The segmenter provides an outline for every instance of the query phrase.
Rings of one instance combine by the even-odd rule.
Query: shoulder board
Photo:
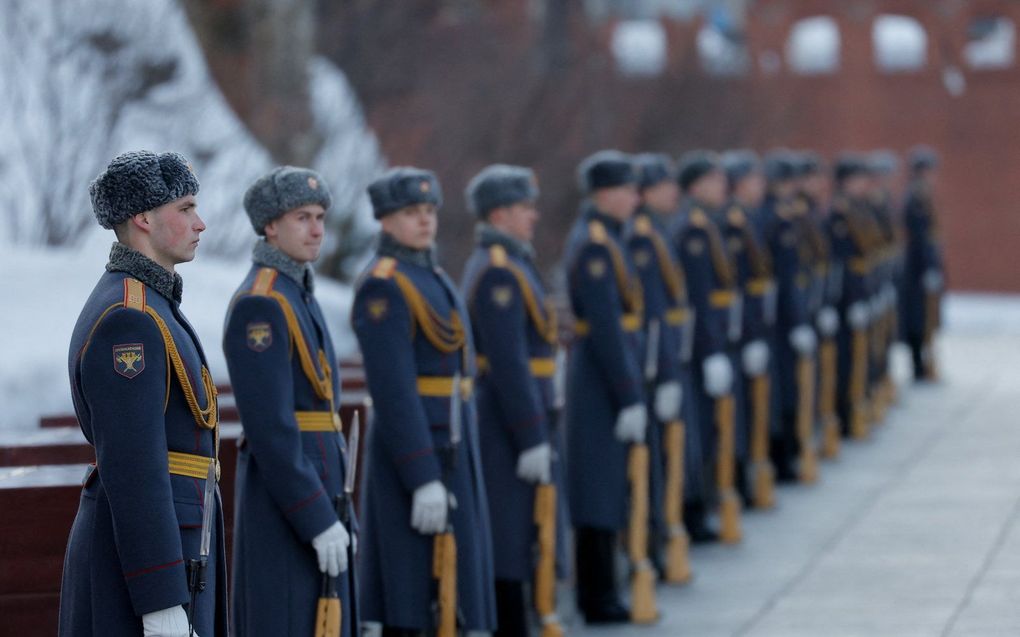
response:
[[[706,213],[700,208],[694,208],[690,214],[689,220],[692,225],[699,227],[704,227],[708,225],[709,221]]]
[[[502,268],[506,267],[508,263],[508,258],[506,250],[503,246],[497,244],[491,246],[489,249],[489,253],[491,265],[495,267]]]
[[[736,206],[732,206],[727,213],[727,219],[730,224],[737,227],[742,227],[745,223],[746,219],[743,210]]]
[[[125,278],[123,282],[124,284],[124,290],[123,303],[124,307],[144,312],[146,309],[146,290],[144,285],[139,280],[132,278]]]
[[[589,238],[596,243],[606,243],[608,235],[604,225],[599,221],[593,221],[595,220],[589,222],[588,226],[589,232]]]
[[[653,232],[651,220],[646,215],[640,215],[635,218],[634,227],[635,233],[641,236],[649,236]]]
[[[273,268],[264,267],[259,270],[255,278],[252,288],[252,294],[260,296],[266,296],[272,291],[278,274],[278,271]]]
[[[378,278],[387,279],[392,277],[397,265],[396,260],[391,257],[381,257],[372,270],[372,276]]]

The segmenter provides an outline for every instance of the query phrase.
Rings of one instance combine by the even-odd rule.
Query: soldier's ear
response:
[[[142,232],[147,234],[151,232],[152,227],[149,215],[153,214],[153,210],[136,214],[129,219],[129,224]]]
[[[277,218],[267,223],[263,228],[263,233],[267,240],[277,240],[279,232],[278,234],[277,222],[279,218]]]

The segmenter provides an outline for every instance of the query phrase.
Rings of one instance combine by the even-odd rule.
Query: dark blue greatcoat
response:
[[[465,267],[461,290],[471,316],[479,364],[477,395],[479,440],[488,501],[497,505],[490,508],[493,545],[500,548],[493,554],[496,578],[528,582],[534,575],[536,528],[534,520],[534,485],[519,479],[515,472],[520,453],[541,443],[549,443],[558,454],[562,448],[556,425],[553,381],[558,334],[554,310],[548,302],[537,269],[524,245],[492,229],[480,234],[480,240]],[[561,463],[553,459],[553,480],[558,490],[557,555],[562,577],[566,561],[566,496]]]
[[[223,347],[244,431],[238,455],[235,494],[232,612],[235,635],[312,635],[322,578],[311,540],[337,521],[336,498],[342,493],[345,471],[345,441],[336,430],[301,431],[296,413],[317,412],[328,419],[340,402],[339,376],[330,370],[336,359],[324,317],[311,289],[311,273],[280,254],[270,261],[290,264],[284,271],[263,264],[256,249],[256,262],[234,295],[226,317]],[[343,610],[343,636],[358,635],[357,619],[352,602],[353,564],[337,579]],[[303,368],[298,344],[303,340],[315,379],[311,379]],[[284,302],[294,314],[296,333],[292,333],[285,315]],[[275,249],[259,244],[263,252]]]
[[[640,288],[621,243],[624,225],[586,203],[567,238],[564,261],[572,310],[578,322],[568,364],[566,416],[570,513],[574,526],[614,531],[623,530],[627,522],[629,486],[627,471],[629,445],[618,440],[614,433],[617,416],[623,408],[644,402],[639,362],[641,343]]]
[[[679,419],[685,423],[685,490],[700,492],[703,488],[699,431],[694,417],[688,417],[695,402],[690,380],[689,353],[684,352],[685,341],[692,338],[693,320],[687,299],[686,283],[675,252],[669,241],[663,219],[648,208],[640,208],[628,226],[626,236],[627,250],[640,278],[645,310],[644,332],[647,340],[649,326],[654,320],[658,325],[658,348],[656,354],[656,376],[652,385],[675,381],[681,383],[684,395]],[[668,456],[665,446],[664,425],[654,414],[654,391],[646,397],[649,404],[649,426],[646,438],[651,456],[649,489],[651,504],[649,511],[653,528],[662,533],[667,533],[664,515],[665,470]],[[643,370],[648,364],[648,340],[639,360]]]
[[[181,279],[126,246],[115,244],[110,263],[85,304],[72,334],[69,352],[69,374],[75,411],[83,433],[96,452],[96,468],[86,478],[65,556],[59,616],[59,634],[68,636],[135,637],[142,634],[142,614],[190,603],[184,563],[199,556],[205,479],[171,474],[168,451],[212,458],[216,453],[215,431],[201,426],[189,406],[177,374],[168,361],[167,347],[154,318],[139,308],[141,302],[163,320],[199,407],[216,417],[215,394],[198,337],[179,309]],[[195,624],[198,635],[227,635],[226,585],[222,511],[217,488],[206,589],[198,595]],[[135,281],[144,293],[133,294],[134,307],[128,307],[126,279]]]
[[[455,497],[457,505],[451,516],[457,547],[458,605],[468,630],[494,630],[496,623],[493,562],[489,513],[481,464],[474,399],[466,392],[461,407],[462,436],[453,469],[445,477],[438,451],[449,444],[451,403],[449,387],[444,395],[418,389],[432,382],[449,384],[457,371],[469,382],[474,373],[474,356],[468,314],[452,281],[427,252],[411,252],[384,234],[380,250],[357,284],[351,319],[361,348],[368,387],[373,400],[374,416],[367,438],[365,475],[361,504],[360,605],[363,620],[400,628],[426,630],[434,625],[432,606],[435,585],[432,573],[433,536],[419,534],[410,524],[413,492],[420,486],[442,478]]]
[[[927,296],[923,284],[923,277],[926,271],[931,270],[942,272],[941,244],[937,233],[937,223],[929,187],[916,183],[911,185],[906,198],[903,215],[905,231],[905,249],[900,310],[902,318],[902,332],[907,339],[921,340],[926,336],[927,321],[926,314],[926,302]]]
[[[690,304],[695,312],[693,356],[691,366],[702,445],[704,477],[703,482],[712,493],[716,482],[714,472],[717,450],[717,425],[715,415],[715,399],[706,393],[703,372],[703,363],[710,355],[725,354],[733,361],[734,350],[730,337],[737,330],[731,329],[731,321],[735,318],[733,309],[736,295],[731,264],[717,226],[701,206],[694,201],[686,201],[682,214],[675,219],[669,232],[686,276]],[[739,367],[734,367],[734,378],[737,379]],[[739,424],[739,409],[735,416]],[[736,392],[738,387],[735,383],[732,391]]]

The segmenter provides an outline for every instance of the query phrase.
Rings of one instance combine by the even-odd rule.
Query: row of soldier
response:
[[[337,414],[340,388],[328,323],[314,296],[313,262],[317,259],[332,198],[322,176],[303,168],[279,167],[250,186],[243,203],[257,237],[251,270],[230,301],[222,343],[243,427],[236,477],[232,594],[228,604],[219,477],[216,391],[197,337],[180,310],[182,280],[173,267],[193,259],[204,224],[197,211],[198,180],[183,156],[142,151],[119,155],[89,187],[96,219],[117,234],[110,259],[71,336],[69,372],[76,415],[97,456],[87,475],[65,558],[59,632],[68,635],[228,635],[294,635],[528,634],[534,623],[548,637],[563,633],[556,616],[555,583],[569,576],[568,540],[573,532],[578,607],[587,622],[656,621],[655,580],[688,580],[687,541],[739,541],[741,508],[773,506],[773,480],[815,480],[818,455],[836,455],[842,435],[863,436],[893,398],[887,353],[897,331],[897,306],[920,374],[932,374],[930,350],[942,280],[930,200],[934,155],[922,149],[911,156],[913,182],[905,209],[905,235],[898,232],[875,166],[854,155],[837,161],[831,214],[819,214],[827,176],[812,154],[773,153],[762,164],[752,153],[689,153],[676,171],[666,156],[597,152],[578,168],[585,201],[567,240],[563,265],[574,329],[565,371],[561,362],[556,313],[534,263],[531,242],[538,218],[536,180],[529,169],[495,164],[474,177],[467,189],[468,206],[478,217],[476,248],[457,287],[437,263],[434,247],[442,189],[431,171],[394,168],[368,188],[381,231],[375,258],[357,282],[351,318],[373,404],[358,520],[350,498],[354,463]],[[629,610],[616,587],[615,555],[624,536],[631,565]]]

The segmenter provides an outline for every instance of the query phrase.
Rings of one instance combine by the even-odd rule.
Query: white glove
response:
[[[629,443],[639,443],[644,442],[647,423],[647,412],[644,404],[640,403],[636,403],[622,409],[619,413],[616,420],[614,432],[617,439],[622,442]]]
[[[896,308],[898,299],[898,295],[896,286],[890,283],[887,283],[884,288],[884,292],[886,296],[886,300],[887,308],[890,309]]]
[[[802,356],[807,356],[811,354],[816,350],[817,344],[817,338],[812,328],[807,324],[795,326],[789,334],[789,340],[791,345],[798,354]]]
[[[943,284],[944,283],[942,273],[935,269],[929,269],[923,273],[922,283],[925,291],[929,293],[936,293],[942,290]]]
[[[317,554],[318,564],[320,572],[327,573],[332,577],[336,577],[348,567],[346,550],[350,542],[350,538],[340,521],[335,523],[312,539],[312,545]]]
[[[705,390],[711,397],[716,398],[723,396],[731,390],[733,379],[733,371],[729,360],[725,354],[718,353],[709,356],[703,361],[702,368],[704,380]]]
[[[855,302],[848,307],[847,314],[847,319],[851,328],[856,331],[866,328],[869,318],[869,309],[867,303],[863,302]]]
[[[523,451],[518,458],[516,473],[520,479],[530,483],[549,483],[551,479],[551,470],[552,450],[549,443],[541,443]]]
[[[443,532],[446,528],[449,500],[447,490],[440,481],[435,480],[417,488],[413,495],[411,522],[411,526],[421,534],[435,534]]]
[[[189,633],[187,614],[183,606],[176,606],[169,608],[142,615],[143,637],[188,637]]]
[[[681,383],[677,381],[670,381],[658,385],[656,389],[654,401],[654,408],[656,416],[662,422],[678,419],[682,403],[683,391]]]
[[[838,332],[840,322],[838,312],[833,308],[828,305],[820,309],[816,320],[817,326],[822,335],[826,337],[832,337]]]
[[[744,372],[747,376],[754,377],[760,376],[766,371],[769,360],[769,356],[770,352],[767,344],[764,340],[758,339],[746,344],[742,350],[742,364]]]
[[[383,625],[381,622],[377,622],[363,621],[361,625],[360,637],[382,637]]]

